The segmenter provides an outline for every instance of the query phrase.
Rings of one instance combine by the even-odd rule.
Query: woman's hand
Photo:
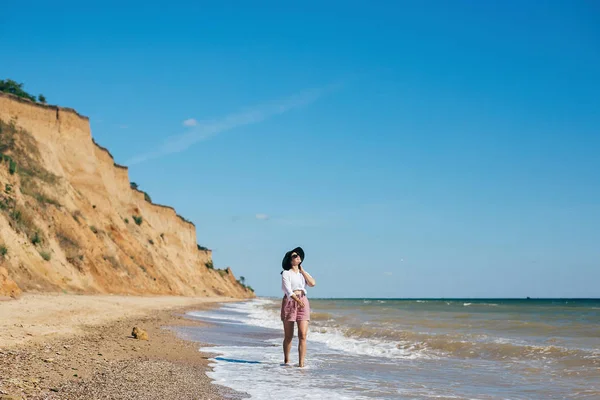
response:
[[[301,299],[297,297],[293,300],[295,300],[299,308],[303,308],[304,306],[303,302],[300,300]]]

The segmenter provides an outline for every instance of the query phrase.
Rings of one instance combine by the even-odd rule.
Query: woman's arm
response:
[[[282,275],[282,288],[286,296],[291,297],[292,297],[294,293],[293,292],[291,288],[291,280],[286,270]]]
[[[299,270],[304,277],[308,286],[310,287],[314,287],[316,284],[316,282],[314,278],[300,266],[299,265]]]

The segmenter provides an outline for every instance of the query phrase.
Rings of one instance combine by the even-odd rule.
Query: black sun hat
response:
[[[305,254],[304,250],[300,247],[296,247],[296,248],[287,252],[284,257],[282,261],[282,268],[285,270],[289,270],[291,267],[291,256],[294,252],[298,254],[303,262],[305,258]]]

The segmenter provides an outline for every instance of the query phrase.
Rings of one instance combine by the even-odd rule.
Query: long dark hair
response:
[[[291,258],[290,256],[286,256],[282,264],[283,271],[281,271],[281,274],[285,271],[287,271],[291,269],[292,267],[291,262]]]

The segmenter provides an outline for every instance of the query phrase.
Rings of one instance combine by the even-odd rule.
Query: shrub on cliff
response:
[[[57,207],[61,207],[61,203],[57,200],[44,194],[40,192],[35,192],[30,194],[26,193],[22,190],[22,193],[31,195],[33,197],[41,204],[43,205],[47,204],[51,204]]]
[[[12,174],[17,173],[21,176],[22,180],[40,180],[47,184],[56,184],[60,178],[43,167],[40,161],[42,159],[37,142],[33,136],[28,132],[20,128],[16,127],[14,123],[6,123],[0,119],[0,153],[2,153],[2,162],[9,162],[9,172]],[[32,182],[22,182],[29,185]]]
[[[79,218],[83,218],[80,210],[75,210],[72,214],[73,219],[78,223],[80,223],[80,222]]]
[[[135,222],[138,226],[142,224],[143,221],[142,216],[132,216],[132,218],[133,218]]]
[[[18,83],[10,79],[0,80],[0,91],[13,94],[14,95],[31,100],[31,101],[36,102],[36,97],[30,94],[23,90],[23,83]],[[46,99],[43,95],[42,95],[39,96],[44,99],[44,104]]]
[[[134,190],[140,191],[144,194],[144,198],[146,202],[152,203],[152,201],[150,196],[147,192],[139,190],[139,185],[135,182],[130,182],[130,188]]]
[[[245,289],[254,292],[254,289],[250,286],[245,284],[245,278],[244,276],[240,276],[240,277],[237,281],[237,283]]]
[[[102,257],[105,261],[109,262],[114,269],[120,269],[121,267],[120,263],[119,262],[115,256],[110,255],[106,255]]]
[[[197,245],[197,249],[201,251],[207,251],[210,250],[206,247],[202,246],[198,244]]]
[[[45,239],[34,222],[34,218],[29,209],[15,204],[14,200],[4,202],[5,207],[1,209],[6,213],[9,218],[9,223],[12,228],[18,232],[23,233],[34,245],[41,242]]]
[[[193,222],[192,222],[189,220],[180,215],[177,215],[181,220],[187,223],[194,225]]]
[[[214,265],[212,260],[209,261],[205,263],[206,268],[210,269],[214,269]]]
[[[9,165],[9,172],[12,176],[17,170],[17,164],[10,156],[3,154],[1,156],[1,161],[7,161]]]
[[[71,263],[75,265],[80,255],[80,251],[81,247],[76,239],[74,234],[70,231],[61,227],[60,226],[56,233],[56,238],[58,239],[58,243],[60,247],[63,251],[67,260]]]
[[[39,234],[40,233],[36,231],[31,237],[31,242],[33,245],[37,245],[37,244],[41,243],[42,238],[41,237]]]

